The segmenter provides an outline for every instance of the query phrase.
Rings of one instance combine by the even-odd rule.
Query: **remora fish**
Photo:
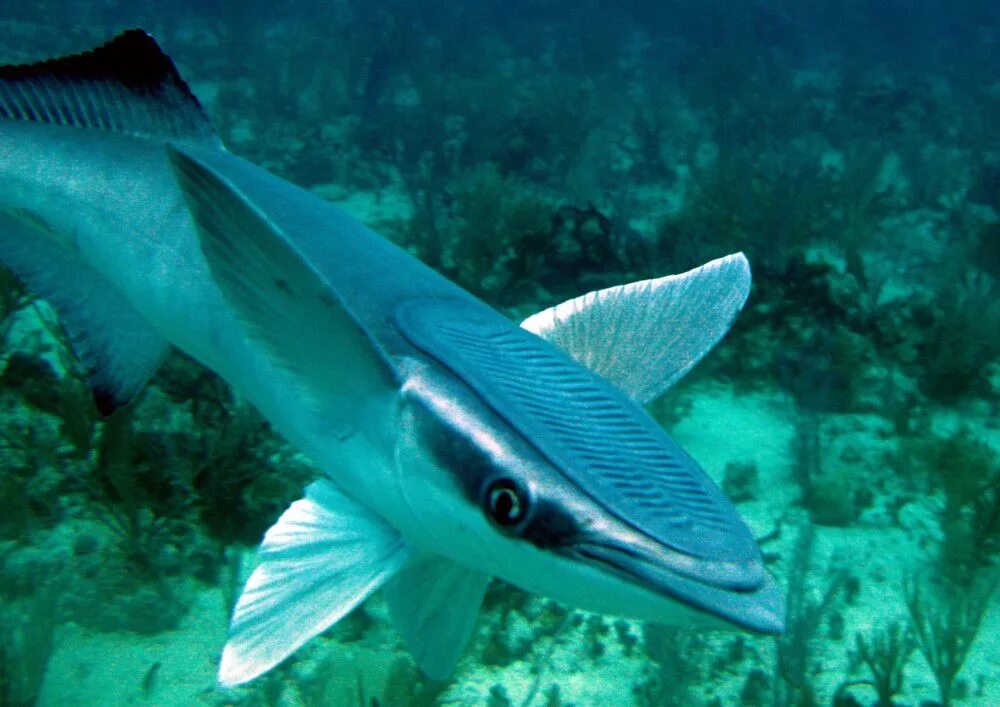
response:
[[[641,408],[687,372],[727,331],[750,290],[749,266],[741,253],[717,260],[690,272],[590,293],[515,324],[333,206],[226,151],[171,61],[146,33],[134,29],[89,52],[30,65],[0,67],[0,258],[60,312],[105,413],[130,399],[153,373],[169,345],[179,347],[222,375],[330,476],[311,485],[267,533],[235,611],[218,673],[221,684],[237,685],[263,674],[380,588],[405,642],[426,674],[443,678],[453,669],[473,628],[485,588],[492,575],[575,606],[667,623],[707,620],[771,634],[783,629],[783,599],[763,566],[758,545],[732,505],[698,466]]]

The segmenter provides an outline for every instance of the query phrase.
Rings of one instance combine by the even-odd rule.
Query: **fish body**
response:
[[[90,52],[0,72],[0,258],[60,312],[104,410],[126,402],[147,381],[169,346],[176,346],[219,373],[329,476],[310,487],[266,534],[253,572],[237,605],[219,670],[222,684],[240,684],[265,672],[381,588],[402,636],[425,673],[440,678],[452,671],[473,628],[487,582],[494,576],[579,607],[664,622],[715,622],[773,634],[783,628],[783,603],[752,536],[732,506],[698,466],[641,408],[691,368],[724,334],[746,299],[750,270],[741,254],[720,259],[684,275],[645,281],[585,295],[531,317],[519,326],[332,205],[227,151],[213,134],[194,96],[151,37],[135,29]]]

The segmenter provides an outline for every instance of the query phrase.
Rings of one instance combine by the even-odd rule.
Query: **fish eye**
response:
[[[510,528],[517,525],[526,517],[529,505],[527,495],[513,480],[504,478],[492,482],[487,489],[485,501],[487,511],[493,522],[504,528]]]

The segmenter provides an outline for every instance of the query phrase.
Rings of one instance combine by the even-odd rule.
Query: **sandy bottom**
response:
[[[357,705],[360,686],[366,696],[382,695],[394,665],[404,656],[394,632],[385,623],[359,643],[343,645],[324,637],[302,648],[293,665],[234,692],[215,687],[216,662],[225,638],[225,609],[219,590],[202,590],[178,630],[150,636],[93,633],[70,624],[60,628],[38,705],[63,707],[77,705],[318,704]],[[857,598],[841,608],[843,624],[837,637],[825,623],[814,646],[816,673],[814,683],[824,704],[844,679],[865,677],[864,672],[849,673],[848,649],[854,647],[854,635],[907,618],[901,590],[902,580],[930,566],[927,549],[936,529],[933,498],[903,509],[904,528],[892,522],[876,502],[851,528],[818,528],[810,578],[813,592],[820,591],[835,568],[848,567],[859,580]],[[764,548],[787,558],[804,517],[788,511],[799,494],[792,478],[790,448],[795,422],[790,403],[774,395],[735,396],[728,388],[708,388],[695,395],[693,410],[673,430],[675,436],[717,481],[728,462],[755,462],[760,474],[758,497],[739,506],[758,537],[772,532],[783,517],[781,538]],[[517,661],[503,668],[488,668],[467,657],[451,685],[439,699],[450,704],[484,704],[491,687],[502,683],[513,704],[520,704],[533,693],[533,704],[544,705],[544,691],[557,683],[561,700],[581,705],[632,703],[632,688],[648,673],[649,665],[639,651],[627,657],[613,640],[601,658],[581,660],[583,632],[570,631],[535,649],[532,661]],[[994,605],[963,672],[965,704],[999,705],[1000,699],[1000,611]],[[861,454],[845,455],[856,472],[879,462],[885,440],[880,419],[856,416],[831,420],[823,429],[832,450],[861,449]],[[759,666],[772,673],[773,639],[749,637],[750,660],[737,669],[712,677],[710,693],[730,705],[738,698],[748,667]],[[915,653],[907,671],[907,690],[900,699],[913,703],[937,697],[933,678],[922,657]],[[695,687],[691,704],[707,702],[710,688]],[[721,633],[709,639],[722,647],[734,634]],[[862,689],[854,694],[870,704],[875,698]],[[370,613],[379,617],[378,600]],[[530,622],[521,628],[530,635]]]

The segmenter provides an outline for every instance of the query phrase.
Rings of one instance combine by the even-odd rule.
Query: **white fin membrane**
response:
[[[259,564],[249,578],[237,603],[232,619],[229,639],[223,650],[218,677],[220,685],[234,686],[251,680],[274,667],[311,638],[330,627],[382,585],[405,565],[411,553],[396,530],[371,511],[346,496],[330,481],[320,480],[306,488],[306,497],[292,504],[266,534],[258,554]]]
[[[644,404],[654,400],[679,380],[716,345],[730,328],[749,295],[751,277],[749,264],[742,252],[715,260],[682,274],[641,281],[589,293],[542,311],[524,320],[521,326],[560,347],[580,363],[607,379],[637,402]]]
[[[484,594],[490,578],[481,572],[471,570],[443,557],[428,556],[415,559],[387,583],[383,590],[393,620],[415,660],[427,677],[436,680],[444,679],[452,673],[474,629]]]

